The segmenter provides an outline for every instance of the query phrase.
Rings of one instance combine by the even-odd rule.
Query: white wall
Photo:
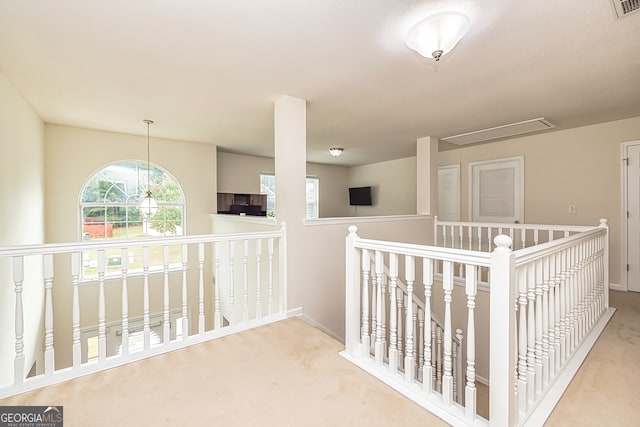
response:
[[[417,178],[416,156],[395,160],[353,167],[349,169],[349,187],[355,187],[372,186],[372,192],[373,206],[357,206],[357,216],[374,216],[397,215],[416,214],[416,182]],[[351,217],[356,210],[351,206]]]
[[[46,157],[47,237],[47,242],[67,242],[78,241],[80,237],[79,214],[79,198],[80,192],[87,179],[99,169],[112,162],[129,159],[147,160],[147,144],[146,135],[140,136],[55,125],[45,125]],[[210,213],[216,211],[216,145],[163,139],[151,137],[150,161],[166,170],[178,180],[184,193],[186,210],[185,225],[186,234],[208,234],[211,230]],[[55,283],[54,289],[56,360],[57,367],[69,366],[71,361],[71,313],[72,289],[69,283]],[[97,323],[97,289],[96,285],[83,285],[80,294],[82,307],[96,307],[96,309],[81,310],[82,328]],[[119,320],[121,304],[110,304],[110,300],[119,301],[120,283],[110,282],[107,286],[107,321]],[[141,311],[141,301],[140,281],[132,278],[130,282],[130,316],[134,319]],[[69,262],[55,262],[56,277],[70,277]],[[161,301],[151,300],[151,307],[162,307]],[[189,258],[194,259],[197,255],[189,253]],[[155,281],[158,277],[153,277],[151,281],[152,286]],[[196,293],[191,291],[190,295],[195,298]],[[141,131],[145,130],[141,121]],[[210,272],[206,272],[206,277],[210,277]]]
[[[1,73],[0,75],[0,167],[0,246],[43,243],[44,239],[44,125],[33,108]],[[40,325],[43,303],[43,285],[40,278],[42,269],[41,259],[26,259],[24,289],[23,294],[25,326],[25,367],[28,372],[34,361],[34,350],[40,347],[42,332]],[[0,330],[4,332],[0,335],[0,384],[5,384],[13,379],[13,366],[15,339],[14,317],[15,313],[15,298],[10,259],[2,259],[0,263]]]
[[[608,218],[610,226],[610,282],[616,284],[622,283],[622,254],[621,143],[627,141],[640,139],[640,117],[510,139],[493,143],[460,148],[439,153],[439,165],[460,163],[461,167],[461,218],[466,221],[469,211],[469,183],[468,166],[470,162],[516,156],[525,156],[525,219],[526,223],[597,225],[600,218]],[[576,206],[576,214],[568,214],[569,205]]]

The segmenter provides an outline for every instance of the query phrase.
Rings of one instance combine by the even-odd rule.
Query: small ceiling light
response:
[[[451,51],[455,46],[466,34],[470,28],[470,20],[464,15],[457,12],[442,12],[430,16],[418,22],[409,32],[406,37],[406,42],[407,46],[426,58],[433,57],[437,62],[444,55]]]
[[[328,149],[329,153],[334,157],[337,157],[341,155],[344,150],[345,149],[337,147],[333,147]]]
[[[145,196],[142,200],[140,204],[140,208],[142,211],[144,216],[148,219],[152,218],[156,213],[158,209],[157,203],[152,195],[150,184],[150,145],[149,130],[150,124],[154,123],[152,120],[146,119],[142,121],[147,124],[147,186]]]

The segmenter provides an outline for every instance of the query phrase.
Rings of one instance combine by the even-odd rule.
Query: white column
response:
[[[281,304],[286,310],[289,304],[293,307],[302,306],[306,308],[309,304],[305,300],[304,284],[308,282],[305,276],[306,272],[300,266],[298,254],[305,254],[308,242],[304,239],[303,226],[306,210],[306,101],[289,96],[283,95],[274,102],[274,138],[276,193],[276,217],[279,223],[285,222],[289,231],[286,245],[288,253],[295,255],[287,262],[286,275],[280,274],[280,280],[285,278],[286,282],[294,285],[279,298]]]
[[[417,195],[416,200],[417,204],[416,209],[416,214],[427,214],[436,215],[437,211],[438,189],[437,177],[438,161],[438,138],[428,136],[417,139]]]

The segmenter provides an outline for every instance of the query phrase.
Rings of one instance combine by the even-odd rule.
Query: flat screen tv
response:
[[[349,202],[351,206],[372,206],[371,187],[369,186],[366,187],[357,187],[349,188]]]

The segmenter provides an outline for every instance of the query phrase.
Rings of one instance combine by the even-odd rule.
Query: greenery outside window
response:
[[[149,237],[179,236],[184,234],[184,196],[179,184],[169,173],[151,164],[147,174],[147,162],[130,160],[110,164],[97,172],[87,180],[81,192],[80,203],[81,232],[82,240],[119,239],[129,239]],[[82,258],[82,278],[86,280],[97,278],[97,251],[86,251]],[[122,266],[121,251],[116,249],[106,251],[106,276],[120,274]],[[140,203],[147,190],[147,182],[159,208],[152,217],[147,218],[140,209]],[[142,272],[142,247],[130,249],[128,256],[128,273]],[[162,269],[163,261],[162,247],[151,248],[151,265],[157,269]],[[180,247],[170,247],[170,266],[178,266],[180,262]]]

